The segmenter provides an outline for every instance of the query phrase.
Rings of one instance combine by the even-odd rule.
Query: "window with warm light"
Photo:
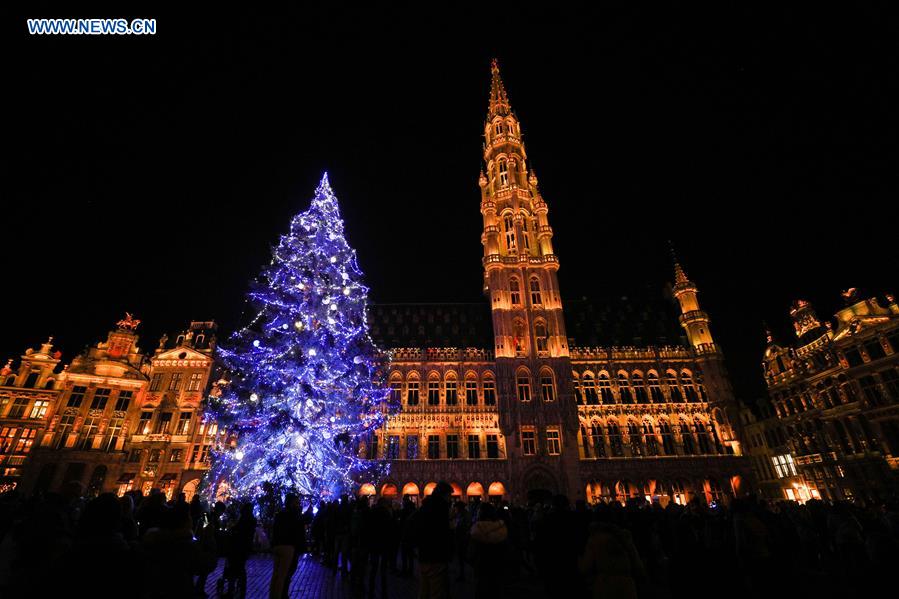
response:
[[[390,398],[392,403],[399,405],[401,401],[402,397],[402,384],[399,382],[392,382],[390,385]]]
[[[778,478],[783,478],[797,475],[797,471],[792,457],[789,453],[783,455],[773,456],[772,461]]]
[[[179,414],[179,418],[176,431],[180,435],[187,435],[190,431],[190,427],[192,419],[192,412],[182,412]]]
[[[163,379],[163,373],[157,373],[153,375],[149,388],[149,392],[154,392],[159,391],[162,385]]]
[[[556,429],[549,429],[546,431],[547,453],[550,455],[560,455],[561,451],[561,446],[560,431]]]
[[[168,390],[175,392],[180,391],[183,374],[184,373],[178,372],[173,373],[168,386]]]
[[[36,400],[31,410],[30,419],[43,419],[46,415],[50,402],[46,400]]]
[[[197,372],[191,374],[188,381],[187,391],[196,391],[200,390],[202,379],[202,373]]]

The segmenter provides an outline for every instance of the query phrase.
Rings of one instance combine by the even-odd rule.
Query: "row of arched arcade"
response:
[[[376,496],[398,500],[406,498],[416,502],[433,493],[437,483],[432,481],[422,484],[410,481],[404,484],[394,481],[388,481],[378,485],[370,482],[361,485],[358,491],[359,497],[371,497]],[[477,481],[472,481],[466,485],[455,482],[450,482],[453,499],[462,501],[483,500],[491,500],[496,501],[508,498],[505,485],[501,482],[482,483]]]
[[[623,479],[619,480],[592,480],[586,484],[586,496],[588,503],[605,503],[616,502],[624,504],[633,501],[645,501],[665,506],[671,502],[684,506],[695,498],[708,505],[726,502],[741,492],[742,480],[740,476],[735,476],[725,481],[720,481],[714,478],[697,479],[677,478],[664,480],[658,479],[636,480]]]

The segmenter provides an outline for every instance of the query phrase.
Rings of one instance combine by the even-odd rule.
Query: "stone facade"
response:
[[[144,355],[137,346],[136,321],[128,317],[109,333],[106,341],[88,349],[52,378],[50,405],[38,421],[40,425],[26,470],[18,483],[25,492],[56,490],[66,483],[79,482],[88,494],[111,491],[121,494],[134,488],[147,492],[152,488],[160,488],[170,497],[178,491],[190,496],[196,491],[208,464],[208,449],[216,438],[216,426],[203,421],[202,404],[212,370],[215,341],[215,323],[195,322],[169,346],[165,336],[152,357]],[[16,382],[30,389],[24,370],[36,368],[32,359],[26,369],[24,360]],[[38,355],[43,356],[50,348],[46,344]],[[16,387],[18,395],[27,392],[20,387]]]
[[[433,312],[409,310],[414,337],[428,340],[426,347],[392,348],[391,389],[403,409],[362,448],[371,457],[385,457],[392,462],[390,480],[366,482],[361,492],[418,496],[427,494],[437,480],[451,481],[458,496],[525,500],[530,496],[563,493],[574,499],[607,500],[647,497],[661,501],[686,501],[695,495],[711,500],[733,494],[741,486],[749,465],[740,456],[738,408],[705,312],[700,309],[697,288],[676,263],[674,289],[686,342],[677,346],[580,347],[569,337],[557,272],[561,263],[553,248],[548,203],[542,196],[533,169],[529,169],[520,126],[494,62],[487,119],[484,126],[484,169],[480,176],[484,281],[492,320],[492,347],[438,347],[440,335],[427,334],[442,322]],[[395,343],[396,327],[411,328],[406,323],[393,325],[386,339]],[[458,327],[445,331],[455,339],[468,328]]]
[[[774,494],[782,498],[790,496],[792,487],[810,496],[828,499],[852,499],[877,502],[899,489],[899,308],[892,294],[860,300],[853,289],[844,293],[845,307],[837,312],[833,322],[820,322],[810,302],[796,301],[790,312],[797,339],[792,345],[779,345],[770,333],[763,361],[764,374],[769,394],[767,415],[754,428],[783,431],[776,441],[794,466],[786,480]]]

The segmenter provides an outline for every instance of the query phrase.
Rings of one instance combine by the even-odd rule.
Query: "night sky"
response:
[[[760,365],[766,319],[783,341],[791,338],[788,304],[799,297],[811,300],[824,318],[840,306],[839,290],[855,285],[865,292],[899,291],[896,273],[898,36],[893,18],[855,5],[834,13],[781,7],[772,12],[746,7],[592,8],[549,13],[504,4],[464,14],[445,2],[438,14],[403,8],[253,14],[220,7],[214,14],[33,11],[4,21],[3,38],[12,43],[5,62],[2,262],[4,298],[0,358],[16,356],[54,334],[67,363],[88,343],[96,343],[127,309],[143,320],[141,346],[152,351],[161,332],[181,329],[192,319],[216,319],[226,331],[241,320],[244,292],[293,214],[305,209],[322,171],[327,170],[342,206],[349,242],[356,248],[374,301],[483,301],[478,177],[491,57],[496,56],[550,212],[564,298],[617,298],[647,286],[661,290],[672,277],[667,240],[672,240],[724,347],[738,394],[744,401],[763,394]],[[39,37],[26,35],[25,16],[156,17],[156,37]]]

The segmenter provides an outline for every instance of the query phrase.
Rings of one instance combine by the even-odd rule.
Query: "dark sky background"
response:
[[[668,238],[698,285],[742,399],[762,395],[760,365],[765,319],[783,340],[792,337],[787,310],[797,296],[813,301],[823,318],[839,306],[839,290],[853,285],[873,294],[897,289],[897,27],[891,16],[856,4],[833,13],[781,6],[767,13],[756,7],[598,7],[548,11],[501,5],[466,13],[445,2],[428,14],[411,8],[297,9],[287,14],[236,12],[222,4],[213,14],[34,11],[5,20],[3,38],[12,44],[5,62],[2,262],[4,271],[1,357],[14,356],[54,334],[67,362],[86,344],[98,342],[126,309],[143,319],[142,346],[150,351],[163,331],[179,330],[191,319],[217,319],[226,331],[240,321],[244,291],[292,215],[304,209],[325,169],[342,203],[349,241],[357,249],[374,301],[481,301],[482,281],[478,176],[491,58],[496,55],[550,211],[564,297],[615,298],[650,284],[660,289],[671,279]],[[33,37],[26,34],[25,16],[157,17],[156,37]]]

